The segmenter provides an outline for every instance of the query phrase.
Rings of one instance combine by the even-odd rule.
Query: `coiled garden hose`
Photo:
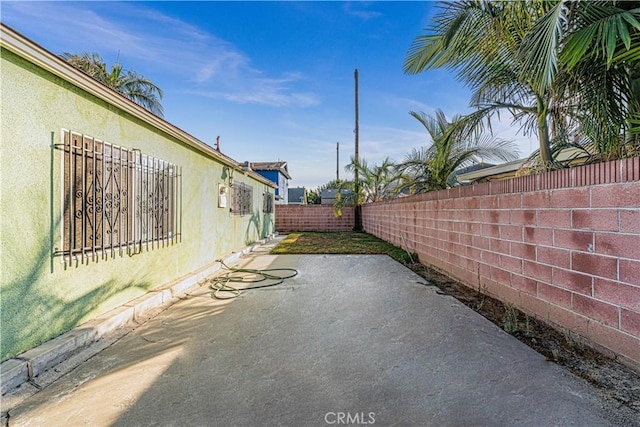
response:
[[[290,268],[252,269],[230,267],[221,262],[222,268],[229,270],[222,275],[209,279],[210,283],[210,287],[213,291],[212,296],[217,299],[230,299],[238,297],[243,291],[271,287],[279,285],[283,283],[285,279],[292,278],[298,274],[297,270]],[[230,285],[230,283],[257,283],[266,281],[273,280],[276,282],[246,287],[240,289]],[[284,274],[279,274],[276,272],[284,272]]]

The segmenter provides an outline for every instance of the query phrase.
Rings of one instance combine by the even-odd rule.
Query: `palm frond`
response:
[[[633,42],[640,30],[640,9],[626,10],[613,6],[609,3],[603,4],[596,2],[584,2],[579,11],[580,28],[567,35],[561,59],[571,69],[577,65],[584,57],[603,58],[608,67],[615,61],[625,60],[628,50],[637,51],[637,45],[633,48]]]
[[[529,70],[528,74],[532,85],[539,93],[544,91],[552,84],[558,65],[559,46],[563,37],[564,29],[568,11],[565,0],[561,0],[546,14],[541,18],[535,22],[534,26],[525,38],[518,52],[518,59],[522,61],[522,68]]]
[[[144,108],[161,117],[165,114],[161,102],[163,95],[163,91],[150,80],[140,75],[133,71],[124,71],[122,65],[116,61],[108,72],[107,67],[101,56],[95,53],[91,53],[73,54],[65,52],[60,56],[64,59],[72,66],[86,73],[91,77],[123,95]]]

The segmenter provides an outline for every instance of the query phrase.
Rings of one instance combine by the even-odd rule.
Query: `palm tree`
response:
[[[160,101],[163,96],[163,91],[150,80],[130,70],[124,71],[122,66],[119,61],[113,64],[108,72],[107,66],[101,56],[95,53],[91,54],[87,53],[77,54],[73,54],[64,52],[61,56],[71,65],[87,74],[91,77],[120,93],[132,101],[140,105],[144,108],[157,115],[163,117],[164,111]]]
[[[316,188],[318,189],[309,189],[306,194],[306,203],[309,204],[320,204],[321,202],[321,192],[320,188]]]
[[[596,1],[559,1],[533,0],[522,2],[468,0],[460,2],[441,4],[442,11],[436,15],[427,33],[416,38],[408,51],[404,66],[405,73],[418,73],[431,68],[448,67],[457,71],[458,79],[466,83],[472,90],[471,106],[478,110],[467,118],[476,122],[502,110],[510,112],[525,134],[534,133],[538,135],[540,159],[545,164],[552,162],[551,141],[562,137],[566,139],[578,129],[594,138],[616,139],[628,125],[633,95],[630,89],[630,66],[637,64],[639,32],[638,10],[618,2]]]
[[[336,201],[333,206],[334,210],[334,214],[337,218],[342,216],[342,210],[344,206],[354,206],[365,203],[386,200],[395,197],[402,188],[401,184],[403,179],[402,174],[397,168],[394,162],[387,157],[380,165],[375,165],[369,166],[364,157],[357,162],[352,155],[351,162],[345,167],[345,171],[350,172],[358,171],[359,178],[357,191],[355,181],[345,180],[337,180],[331,181],[323,187],[336,189]]]
[[[350,172],[358,171],[359,179],[359,203],[375,202],[392,198],[396,195],[396,191],[402,175],[397,171],[395,163],[387,157],[380,165],[375,165],[369,166],[364,158],[357,162],[352,155],[351,162],[345,167],[345,171]]]
[[[603,156],[617,158],[637,154],[640,134],[633,127],[633,120],[640,118],[640,1],[591,1],[571,2],[564,0],[558,2],[535,24],[525,40],[520,54],[532,77],[532,83],[542,90],[551,86],[554,79],[559,80],[566,92],[580,103],[577,113],[581,127],[579,131],[595,152]],[[560,46],[554,50],[548,46]]]
[[[455,172],[460,168],[479,163],[485,160],[491,160],[510,161],[518,158],[516,147],[511,141],[507,141],[488,135],[477,135],[474,128],[469,126],[469,122],[463,116],[455,116],[452,122],[448,122],[443,111],[437,109],[435,116],[430,116],[424,113],[410,112],[426,129],[432,141],[431,145],[418,150],[414,149],[398,167],[410,179],[406,180],[404,185],[412,193],[419,193],[447,188],[455,185]]]

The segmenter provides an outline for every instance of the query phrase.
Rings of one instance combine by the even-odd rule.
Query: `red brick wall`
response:
[[[578,167],[546,174],[456,188],[362,206],[363,230],[419,255],[421,262],[432,265],[472,287],[492,295],[548,322],[580,334],[603,349],[608,349],[640,367],[640,158]]]
[[[336,218],[334,214],[334,210],[332,205],[275,205],[275,231],[283,233],[298,231],[323,231],[327,232],[350,231],[354,230],[355,220],[355,213],[353,207],[343,207],[341,218]]]

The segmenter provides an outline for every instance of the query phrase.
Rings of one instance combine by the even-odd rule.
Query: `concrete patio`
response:
[[[222,301],[213,299],[209,288],[202,286],[59,379],[9,411],[8,426],[260,426],[264,425],[311,426],[350,424],[453,426],[483,426],[616,425],[615,415],[590,385],[555,365],[450,296],[442,295],[418,276],[385,255],[268,255],[268,251],[277,240],[242,259],[237,266],[260,269],[279,267],[295,268],[300,273],[276,287],[247,291],[237,299]]]

